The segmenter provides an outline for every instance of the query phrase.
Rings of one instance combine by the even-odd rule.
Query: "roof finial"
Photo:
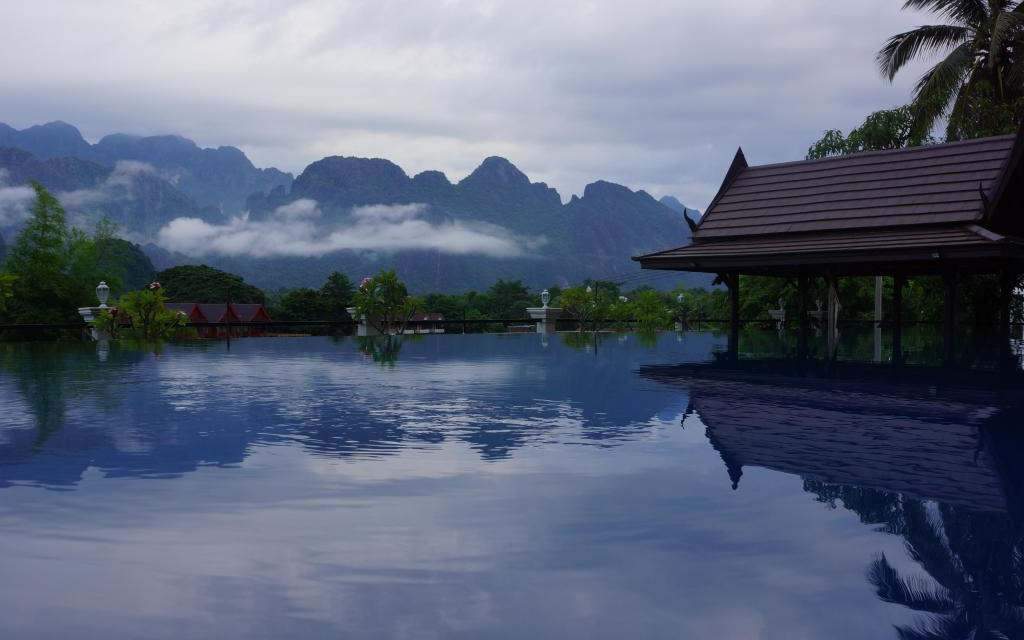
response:
[[[691,232],[696,232],[698,225],[694,220],[690,218],[687,211],[684,211],[684,217],[687,224]]]

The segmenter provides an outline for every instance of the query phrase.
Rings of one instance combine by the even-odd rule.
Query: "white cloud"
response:
[[[600,177],[662,195],[672,192],[688,205],[703,208],[713,195],[737,146],[742,145],[752,162],[798,159],[825,128],[850,128],[872,110],[906,102],[916,73],[913,69],[891,86],[877,71],[873,56],[889,35],[935,18],[902,10],[895,0],[739,0],[730,3],[648,0],[620,3],[584,0],[428,1],[297,0],[289,3],[198,0],[140,5],[121,0],[81,3],[41,0],[20,3],[0,21],[0,118],[20,127],[55,118],[75,122],[91,139],[116,130],[142,134],[182,133],[206,145],[240,145],[260,166],[275,165],[295,172],[322,156],[334,154],[390,158],[408,170],[441,169],[454,178],[466,174],[488,155],[511,157],[529,175],[559,188],[564,198]],[[23,64],[25,51],[32,51],[32,64]]]
[[[34,190],[28,186],[9,186],[9,174],[6,169],[0,168],[0,228],[17,225],[27,218],[32,202],[35,197]]]
[[[143,162],[123,160],[117,162],[111,174],[101,183],[93,188],[75,190],[57,193],[57,196],[63,206],[72,211],[109,202],[113,200],[133,197],[134,177],[141,174],[156,174],[156,170],[152,165]]]
[[[369,222],[380,221],[386,221],[395,222],[407,220],[414,218],[423,212],[424,206],[420,204],[407,204],[405,205],[371,205],[356,207],[352,209],[352,214],[356,219]]]
[[[424,204],[379,205],[352,208],[350,224],[320,224],[321,213],[314,200],[301,199],[278,208],[266,220],[253,220],[247,214],[233,218],[224,224],[212,224],[198,218],[182,217],[171,221],[157,233],[157,243],[166,249],[194,256],[210,255],[262,257],[285,256],[319,256],[340,251],[391,252],[405,250],[433,250],[451,254],[477,254],[500,258],[520,256],[543,241],[520,238],[503,228],[491,225],[451,222],[434,224],[420,217],[428,209]]]
[[[296,220],[320,217],[321,213],[315,200],[302,198],[276,209],[277,216],[286,219]]]

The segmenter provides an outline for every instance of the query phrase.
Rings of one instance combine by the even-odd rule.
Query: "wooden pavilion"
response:
[[[729,355],[738,357],[740,275],[793,277],[799,282],[799,354],[805,358],[808,352],[808,294],[811,278],[824,278],[829,287],[826,310],[829,357],[835,356],[839,307],[837,279],[846,276],[893,276],[893,361],[902,361],[902,303],[905,280],[911,276],[941,276],[945,283],[943,331],[946,361],[953,361],[957,331],[959,276],[969,274],[997,274],[1000,278],[1000,341],[1004,363],[1010,359],[1010,304],[1017,275],[1024,271],[1024,128],[1018,134],[928,146],[751,167],[739,149],[718,192],[699,223],[690,223],[694,233],[690,245],[633,258],[642,268],[711,273],[728,287],[730,295]]]

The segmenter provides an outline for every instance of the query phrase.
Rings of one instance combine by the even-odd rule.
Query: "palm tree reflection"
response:
[[[915,625],[897,627],[898,636],[905,639],[1014,638],[1024,637],[1024,567],[1022,563],[1024,549],[1019,525],[1000,515],[980,513],[941,504],[933,518],[920,501],[908,501],[903,507],[905,545],[910,556],[931,577],[931,581],[914,576],[905,576],[892,566],[884,554],[874,560],[868,571],[868,579],[882,600],[904,606],[928,615]]]
[[[1020,430],[1021,409],[992,394],[896,394],[890,389],[873,392],[863,386],[844,388],[800,387],[790,384],[702,381],[691,386],[691,408],[706,426],[709,442],[719,453],[735,489],[745,466],[757,466],[802,476],[804,490],[816,496],[818,501],[856,513],[862,522],[903,538],[907,554],[922,572],[900,568],[882,553],[867,568],[867,579],[881,601],[902,606],[920,614],[913,624],[895,627],[897,636],[904,640],[943,640],[1024,638],[1024,474],[1024,435]]]

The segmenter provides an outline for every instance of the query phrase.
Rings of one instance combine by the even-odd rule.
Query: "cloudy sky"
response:
[[[134,2],[115,0],[0,0],[0,120],[19,128],[58,118],[76,124],[91,142],[114,130],[139,134],[180,133],[205,146],[236,145],[258,164],[298,172],[309,162],[331,154],[388,157],[411,173],[437,167],[457,181],[489,155],[505,155],[533,178],[556,186],[565,199],[599,177],[679,198],[691,206],[705,207],[739,144],[754,163],[798,159],[825,128],[855,126],[870,110],[906,103],[913,72],[891,85],[877,74],[872,57],[887,36],[929,19],[899,10],[903,0],[735,0],[728,2],[633,0],[629,2],[454,0],[298,0],[288,3],[274,0]]]

